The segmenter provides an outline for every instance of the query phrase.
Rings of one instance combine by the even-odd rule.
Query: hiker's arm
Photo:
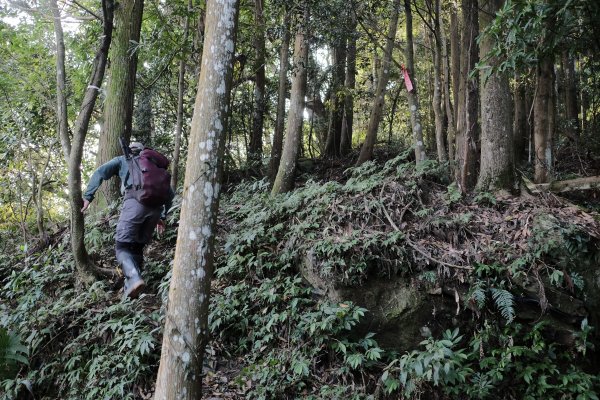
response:
[[[166,215],[167,217],[168,212],[172,206],[172,202],[175,194],[171,187],[170,189],[169,187],[169,197],[167,201],[163,207],[164,207],[162,212],[160,218],[162,221],[166,220]]]
[[[84,203],[84,209],[85,207],[85,201],[90,202],[94,199],[95,192],[96,192],[103,181],[107,180],[116,175],[118,175],[120,169],[121,163],[119,157],[116,157],[111,160],[100,166],[93,174],[91,178],[83,195]]]

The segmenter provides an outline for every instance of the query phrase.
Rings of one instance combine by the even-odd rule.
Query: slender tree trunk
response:
[[[137,64],[137,46],[139,42],[143,8],[143,0],[121,0],[115,10],[115,18],[112,45],[110,51],[110,64],[106,91],[107,93],[104,105],[104,123],[99,140],[96,167],[123,153],[118,138],[123,135],[128,142],[131,136],[135,83]],[[102,210],[110,203],[120,198],[120,184],[118,180],[113,179],[104,183],[100,188],[93,206],[95,210]]]
[[[220,190],[220,178],[223,161],[226,128],[228,117],[237,21],[239,4],[238,0],[208,1],[206,11],[206,32],[202,63],[191,128],[188,162],[186,167],[181,215],[163,337],[161,357],[154,400],[193,400],[202,398],[202,371],[204,350],[210,336],[208,324],[208,309],[214,257],[213,245]]]
[[[52,151],[48,151],[48,154],[42,170],[41,172],[39,181],[36,186],[34,185],[36,191],[34,196],[37,213],[36,216],[36,221],[38,230],[41,240],[45,243],[47,242],[48,238],[45,227],[44,220],[43,195],[43,189],[46,177],[46,173],[52,156]]]
[[[481,88],[481,158],[479,178],[477,184],[477,189],[482,191],[504,189],[509,190],[513,189],[515,176],[514,165],[514,146],[512,132],[512,102],[508,77],[502,73],[495,73],[486,78],[484,69],[480,72]],[[491,22],[493,17],[502,6],[504,0],[480,0],[481,8],[479,15],[482,32]],[[484,35],[480,41],[480,54],[485,55],[491,52],[494,45],[493,39]],[[491,57],[487,61],[492,68],[500,65],[500,60],[495,57]]]
[[[513,133],[515,153],[515,163],[517,164],[523,160],[525,155],[525,148],[528,141],[527,110],[525,92],[524,81],[521,75],[517,74],[515,78],[514,101],[514,114]]]
[[[84,93],[82,104],[74,125],[73,142],[63,144],[63,151],[70,147],[67,160],[69,199],[71,211],[71,244],[77,270],[77,279],[84,284],[90,283],[93,279],[94,266],[90,260],[83,240],[84,236],[84,218],[80,210],[82,205],[81,176],[80,166],[82,158],[85,139],[89,123],[104,75],[112,36],[113,6],[112,0],[104,0],[102,4],[103,14],[103,31],[99,48],[96,53],[93,64],[91,77]],[[55,0],[49,0],[53,12],[54,20],[55,35],[58,49],[65,49],[59,10]],[[60,88],[65,88],[66,75],[64,71],[64,52],[57,51],[57,85],[59,95],[63,93]],[[66,108],[64,108],[64,115],[59,115],[59,120],[66,117]],[[64,133],[60,131],[61,142],[64,137]],[[58,97],[58,103],[62,102]]]
[[[252,122],[252,133],[250,138],[249,155],[249,161],[253,163],[260,163],[262,157],[264,116],[266,103],[265,94],[265,85],[266,81],[265,74],[265,60],[266,56],[265,43],[265,25],[263,13],[263,0],[254,0],[254,48],[256,52],[254,66],[255,81],[254,90],[254,106]]]
[[[400,0],[394,0],[392,7],[392,13],[390,19],[384,57],[377,81],[377,87],[372,104],[370,117],[365,141],[362,146],[356,165],[358,166],[372,158],[374,146],[376,142],[378,128],[381,120],[385,99],[386,88],[389,78],[391,63],[392,53],[397,30],[399,10],[400,8]]]
[[[332,157],[339,157],[341,154],[341,140],[344,112],[345,96],[341,95],[344,88],[346,60],[347,53],[346,44],[346,38],[344,37],[334,46],[333,57],[331,102],[332,106],[330,113],[330,120],[325,152],[326,155]]]
[[[415,73],[414,60],[412,19],[411,0],[405,0],[406,30],[406,56],[407,68],[410,74],[412,74],[412,82],[414,89],[411,91],[407,91],[408,102],[409,106],[411,120],[411,124],[415,149],[415,155],[417,164],[425,160],[426,156],[425,148],[423,140],[423,134],[420,116],[419,101],[417,91],[417,85]]]
[[[434,45],[434,83],[433,104],[433,108],[435,120],[435,129],[436,145],[438,157],[438,161],[443,162],[447,160],[447,154],[445,146],[444,117],[442,109],[442,83],[443,79],[442,74],[442,43],[441,26],[440,22],[441,16],[440,0],[434,0],[434,26],[435,32]]]
[[[463,25],[461,47],[463,54],[461,58],[459,94],[457,113],[457,125],[456,156],[457,164],[456,179],[461,191],[465,192],[473,188],[477,179],[476,163],[477,159],[477,142],[478,120],[478,82],[476,77],[469,77],[469,73],[475,68],[478,58],[476,39],[479,30],[478,25],[478,5],[476,0],[463,0],[462,6],[463,18]]]
[[[451,67],[451,77],[454,111],[454,121],[457,122],[458,118],[457,111],[458,113],[459,96],[461,76],[461,47],[460,43],[461,31],[461,26],[458,14],[458,7],[457,0],[451,0],[450,9],[450,45]],[[453,161],[453,156],[449,158]]]
[[[579,88],[580,106],[581,122],[580,120],[581,128],[581,134],[585,133],[587,126],[588,99],[586,94],[584,78],[582,73],[579,74],[580,83]],[[581,58],[578,63],[581,65]]]
[[[285,124],[285,104],[287,88],[287,77],[289,57],[290,33],[290,11],[286,9],[284,17],[283,33],[280,51],[280,58],[277,108],[275,128],[272,147],[269,174],[271,182],[275,180],[279,166],[283,144],[283,139]]]
[[[304,8],[304,15],[296,33],[293,56],[294,72],[290,97],[290,105],[287,124],[287,129],[283,152],[277,175],[272,188],[272,195],[289,191],[293,188],[300,136],[302,133],[304,102],[304,98],[306,93],[308,54],[309,50],[308,35],[309,11],[307,2],[303,2]]]
[[[574,58],[564,51],[562,55],[562,61],[564,72],[564,93],[565,113],[565,117],[567,125],[564,133],[573,141],[578,141],[579,135],[579,126],[580,126],[578,114],[577,93],[576,77],[575,72]]]
[[[535,183],[546,183],[551,179],[552,151],[552,142],[549,130],[549,118],[548,114],[550,98],[553,90],[552,76],[553,62],[551,57],[547,56],[539,60],[536,70],[536,85],[537,87],[534,102],[534,133],[535,159],[534,163],[535,169]]]
[[[441,18],[441,9],[437,9],[440,11],[439,16],[441,41],[442,45],[442,59],[443,81],[443,97],[447,120],[447,132],[448,160],[453,161],[455,156],[455,150],[456,128],[454,116],[455,116],[454,109],[456,103],[451,101],[450,88],[450,82],[451,84],[448,52],[446,40],[446,36],[443,18]]]
[[[56,0],[49,0],[49,5],[52,12],[57,54],[56,58],[57,78],[56,76],[57,88],[57,96],[56,109],[58,124],[58,134],[62,149],[64,158],[68,165],[71,151],[71,141],[69,133],[68,122],[67,97],[66,90],[66,72],[65,63],[66,57],[65,53],[64,38],[60,12]]]
[[[179,175],[179,163],[181,148],[181,143],[183,127],[184,111],[184,96],[186,87],[185,80],[186,62],[187,56],[185,51],[182,51],[181,58],[179,63],[178,86],[177,118],[175,132],[173,158],[172,156],[171,186],[174,192],[177,188]],[[186,49],[189,35],[190,16],[189,14],[192,12],[193,4],[192,0],[188,0],[188,14],[185,18],[184,23],[184,29],[183,40],[186,45],[182,48]]]
[[[357,36],[356,32],[357,22],[355,13],[351,12],[350,19],[350,30],[351,34],[348,38],[348,42],[346,64],[346,72],[344,86],[345,86],[344,107],[344,111],[341,136],[340,152],[343,157],[351,151],[352,143],[354,119],[354,115],[353,111],[354,107],[354,92],[356,81],[356,48]]]

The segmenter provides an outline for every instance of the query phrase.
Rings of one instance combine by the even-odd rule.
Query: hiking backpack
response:
[[[128,192],[126,198],[134,198],[143,205],[154,207],[162,206],[169,200],[170,194],[170,182],[171,176],[167,169],[169,164],[168,159],[160,153],[150,148],[146,148],[140,152],[139,156],[133,156],[127,160],[132,182],[132,187]]]

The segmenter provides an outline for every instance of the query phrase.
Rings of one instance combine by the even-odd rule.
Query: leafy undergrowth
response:
[[[308,182],[289,194],[272,197],[265,181],[238,184],[222,200],[210,319],[213,340],[207,350],[204,387],[205,398],[295,399],[478,398],[596,398],[598,365],[594,363],[592,316],[575,316],[570,325],[576,326],[568,344],[553,336],[553,323],[539,316],[558,312],[544,286],[581,298],[591,286],[581,269],[597,266],[599,229],[595,217],[552,197],[500,197],[484,192],[465,199],[447,179],[447,166],[428,161],[417,168],[406,160],[407,153],[380,166],[371,163],[345,172],[341,182]],[[145,276],[150,284],[149,293],[137,301],[121,301],[117,282],[98,282],[84,292],[74,287],[66,236],[51,248],[32,256],[4,256],[0,262],[2,320],[0,326],[17,335],[26,348],[28,364],[20,361],[16,379],[5,379],[0,386],[1,399],[27,398],[29,392],[41,399],[151,399],[160,353],[162,317],[176,230],[171,228],[164,239],[149,246]],[[444,293],[451,284],[459,312],[449,325],[424,336],[420,346],[406,353],[378,345],[377,333],[358,328],[369,310],[350,301],[332,301],[327,294],[310,286],[300,273],[308,258],[315,273],[335,287],[353,287],[357,289],[371,278],[408,277],[421,292]],[[108,217],[89,229],[88,245],[110,267],[114,218]],[[519,313],[522,281],[538,284],[534,302],[539,311],[537,320],[524,320]],[[549,214],[542,224],[535,222]]]

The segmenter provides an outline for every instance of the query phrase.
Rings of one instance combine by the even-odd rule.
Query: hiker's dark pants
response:
[[[117,260],[121,266],[126,258],[132,259],[140,272],[143,265],[143,250],[146,244],[151,240],[153,231],[154,230],[162,212],[162,207],[148,207],[143,205],[133,198],[124,199],[123,205],[117,226],[115,240],[116,244],[115,249]]]

